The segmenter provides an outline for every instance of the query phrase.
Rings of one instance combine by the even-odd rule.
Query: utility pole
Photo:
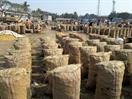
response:
[[[116,2],[117,1],[113,0],[112,12],[115,12],[115,6]]]
[[[97,17],[98,15],[97,22],[97,26],[99,27],[98,32],[99,35],[100,33],[101,28],[100,17],[100,0],[98,0],[97,9]]]
[[[100,16],[100,0],[98,0],[97,11],[97,15]]]

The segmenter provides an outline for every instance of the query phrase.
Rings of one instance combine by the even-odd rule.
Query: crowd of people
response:
[[[25,30],[27,33],[31,33],[29,32],[33,33],[33,32],[37,33],[41,33],[41,31],[42,31],[44,27],[41,26],[43,26],[42,23],[36,22],[31,21],[30,19],[25,19],[27,20],[20,20],[19,23],[23,24],[25,26]]]
[[[23,26],[24,30],[24,33],[41,33],[43,30],[44,29],[47,27],[45,22],[33,21],[27,18],[28,19],[25,19],[21,20],[21,19],[17,21],[11,22],[3,22],[5,23],[1,22],[0,21],[0,25],[4,27],[5,26],[6,28],[7,24],[9,27],[10,25],[13,26],[11,25],[20,26],[20,25]],[[7,28],[3,29],[1,30],[6,30]]]

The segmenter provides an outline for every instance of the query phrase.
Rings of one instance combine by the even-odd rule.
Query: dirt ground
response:
[[[42,33],[34,33],[26,34],[26,36],[30,38],[32,44],[37,40],[40,38],[42,38],[46,36],[51,37],[51,39],[54,39],[54,41],[56,36],[55,35],[56,31],[53,31],[49,29],[45,29]]]

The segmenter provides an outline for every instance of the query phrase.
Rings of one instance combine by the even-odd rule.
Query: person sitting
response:
[[[90,22],[89,25],[89,27],[92,27],[93,26],[93,22]]]
[[[28,19],[26,19],[26,21],[24,23],[26,30],[25,28],[26,33],[32,33],[33,31],[31,28],[32,22]]]
[[[39,24],[38,23],[35,27],[35,32],[37,33],[41,33],[42,29],[42,26]]]
[[[121,36],[116,38],[116,42],[121,45],[123,45],[125,41],[124,37],[123,36],[122,34]]]

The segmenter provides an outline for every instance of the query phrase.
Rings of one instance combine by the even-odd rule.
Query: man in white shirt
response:
[[[124,45],[124,41],[123,36],[122,34],[121,36],[116,38],[116,41],[117,43],[122,45],[123,43]]]

